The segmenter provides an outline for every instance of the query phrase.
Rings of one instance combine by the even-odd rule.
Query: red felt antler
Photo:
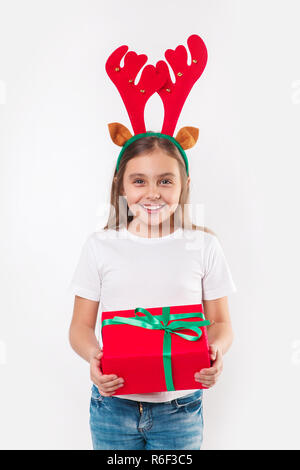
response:
[[[165,52],[165,57],[172,68],[176,79],[176,83],[172,83],[168,67],[165,61],[161,61],[157,62],[156,67],[157,71],[163,75],[167,75],[167,80],[162,88],[158,92],[163,102],[165,115],[162,130],[163,134],[173,135],[178,119],[185,101],[190,91],[194,84],[199,78],[204,70],[207,62],[207,50],[203,41],[199,36],[194,34],[189,37],[187,42],[191,55],[192,61],[190,65],[187,64],[187,52],[185,47],[181,45],[177,46],[175,50],[169,49]]]
[[[125,105],[134,133],[137,134],[146,132],[144,117],[144,111],[146,103],[153,94],[163,86],[167,79],[167,77],[165,69],[158,70],[152,65],[147,65],[143,70],[139,82],[134,84],[137,75],[143,66],[147,61],[147,57],[144,53],[139,55],[132,51],[128,52],[128,46],[122,45],[115,50],[108,58],[105,67],[108,75],[117,88]],[[120,62],[125,53],[124,68],[120,67]]]

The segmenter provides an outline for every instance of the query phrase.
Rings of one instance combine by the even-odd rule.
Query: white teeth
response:
[[[146,208],[144,209],[156,210],[162,208],[160,207],[164,207],[162,205],[158,206],[148,206],[142,205],[142,207]]]

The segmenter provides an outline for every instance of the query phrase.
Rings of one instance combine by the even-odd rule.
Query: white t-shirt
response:
[[[90,234],[84,243],[78,263],[69,288],[72,293],[81,297],[100,302],[99,311],[108,311],[134,309],[138,306],[148,308],[176,305],[201,304],[203,300],[211,300],[226,296],[237,290],[221,246],[215,235],[199,230],[188,230],[180,228],[165,237],[145,238],[131,233],[125,227],[118,231],[101,229]],[[194,392],[197,388],[196,389],[137,394],[113,395],[121,398],[151,402],[165,402]],[[99,341],[102,348],[103,343],[100,335]]]

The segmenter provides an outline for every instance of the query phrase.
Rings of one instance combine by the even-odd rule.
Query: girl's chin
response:
[[[158,217],[153,217],[151,216],[147,219],[141,218],[141,217],[136,219],[136,223],[139,224],[141,224],[145,226],[156,228],[160,226],[160,225],[164,223],[164,224],[168,225],[166,221],[168,219],[162,219]]]

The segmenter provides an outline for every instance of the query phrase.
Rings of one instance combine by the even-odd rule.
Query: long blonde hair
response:
[[[170,156],[176,159],[179,166],[182,190],[180,196],[178,205],[175,211],[170,217],[171,226],[175,229],[181,227],[187,228],[191,230],[199,230],[216,235],[212,230],[204,226],[199,226],[192,223],[188,212],[185,208],[185,204],[189,204],[190,194],[189,186],[186,183],[188,178],[184,161],[177,147],[169,140],[165,138],[156,136],[145,136],[133,142],[125,149],[120,162],[119,170],[115,169],[111,188],[110,205],[110,212],[104,230],[112,229],[117,231],[123,227],[127,228],[134,216],[130,214],[130,210],[126,199],[120,194],[123,187],[123,177],[128,161],[137,156],[146,153],[150,153],[156,149],[160,149]]]

